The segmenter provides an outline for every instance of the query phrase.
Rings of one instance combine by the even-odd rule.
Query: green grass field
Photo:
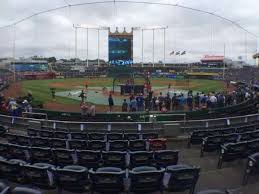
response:
[[[29,90],[31,91],[34,97],[38,101],[44,102],[48,102],[52,100],[50,91],[50,87],[54,84],[57,92],[65,91],[73,89],[77,86],[84,86],[87,81],[88,87],[111,87],[112,85],[113,78],[96,78],[92,79],[80,78],[75,78],[71,79],[66,79],[44,80],[31,80],[22,82],[22,91],[25,96]],[[177,89],[201,91],[207,93],[213,91],[224,91],[224,84],[220,81],[210,80],[194,79],[189,81],[189,88],[186,80],[174,80],[166,78],[156,78],[151,80],[152,86],[167,87],[170,82],[173,87],[178,85]],[[75,100],[65,97],[57,97],[55,102],[66,104],[78,104],[79,102]],[[140,83],[140,80],[135,81]]]

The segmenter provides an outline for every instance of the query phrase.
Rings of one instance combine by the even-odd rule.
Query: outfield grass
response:
[[[74,78],[72,79],[66,79],[44,80],[30,80],[22,82],[22,91],[24,95],[29,91],[31,91],[35,99],[36,99],[42,102],[48,102],[52,100],[52,98],[49,85],[54,83],[60,86],[55,88],[57,92],[70,90],[76,86],[84,86],[87,81],[88,86],[93,87],[112,87],[113,78],[98,78],[94,79],[78,78]],[[201,91],[207,93],[213,91],[223,91],[224,89],[222,81],[210,80],[194,79],[190,79],[189,84],[190,88],[188,88],[186,80],[174,80],[167,78],[155,78],[151,80],[152,86],[167,87],[170,82],[173,88],[175,84],[183,86],[178,88],[179,89]],[[79,104],[79,101],[65,97],[61,97],[57,96],[56,99],[57,102],[65,104]],[[140,80],[136,80],[136,82],[140,82]]]

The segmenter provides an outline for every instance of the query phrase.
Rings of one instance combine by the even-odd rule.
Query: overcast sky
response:
[[[166,33],[166,62],[170,62],[199,61],[203,55],[207,54],[216,55],[224,55],[224,44],[226,56],[235,60],[240,56],[253,64],[252,56],[257,50],[257,38],[247,33],[235,26],[225,21],[209,15],[172,6],[158,5],[149,5],[141,3],[105,3],[92,5],[85,5],[62,9],[48,13],[38,15],[16,25],[16,57],[27,57],[35,55],[46,56],[55,56],[58,58],[71,58],[75,56],[75,45],[73,24],[83,24],[91,26],[109,26],[113,29],[118,25],[122,29],[125,25],[129,31],[131,27],[164,26],[168,26]],[[259,36],[259,11],[258,0],[219,0],[146,0],[150,2],[157,2],[175,4],[186,6],[216,13],[237,22],[248,30]],[[8,25],[25,17],[46,10],[70,4],[98,1],[100,0],[6,0],[1,0],[0,5],[0,26]],[[0,28],[0,57],[12,56],[13,48],[14,27]],[[155,61],[163,60],[164,55],[163,50],[163,46],[164,34],[162,30],[155,31]],[[152,62],[152,31],[144,31],[144,58],[145,62]],[[89,59],[97,59],[97,30],[89,30]],[[86,30],[79,30],[78,35],[78,56],[84,60],[86,57]],[[108,38],[107,31],[100,31],[100,58],[108,60]],[[141,31],[134,31],[134,61],[137,62],[141,61]],[[179,57],[170,56],[170,51],[186,51],[187,55]]]

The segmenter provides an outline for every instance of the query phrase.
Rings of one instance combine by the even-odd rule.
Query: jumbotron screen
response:
[[[109,36],[109,63],[112,65],[120,65],[124,66],[133,64],[132,49],[132,36],[111,35],[110,35]]]

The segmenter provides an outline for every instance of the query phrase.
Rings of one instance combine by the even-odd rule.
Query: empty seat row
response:
[[[259,129],[259,126],[252,126],[248,125],[250,126],[237,127],[235,128],[233,127],[221,129],[211,130],[198,130],[191,132],[189,138],[188,143],[188,147],[190,147],[192,145],[198,145],[202,144],[203,140],[203,138],[205,138],[209,136],[223,135],[237,133],[244,133],[248,132],[255,131],[258,129]]]
[[[115,140],[106,142],[101,140],[72,140],[53,138],[48,138],[34,137],[18,135],[7,133],[5,136],[9,143],[16,144],[24,146],[43,147],[61,148],[68,149],[79,149],[86,150],[84,149],[96,150],[119,151],[134,151],[157,150],[161,150],[166,149],[166,139],[162,138],[158,139],[140,140],[142,139],[134,140]]]
[[[199,177],[200,168],[184,165],[177,165],[169,166],[165,169],[151,166],[142,166],[134,168],[128,171],[113,167],[103,167],[95,170],[91,169],[89,170],[82,166],[76,166],[72,165],[61,167],[55,167],[50,164],[42,163],[28,164],[22,161],[12,161],[0,160],[1,162],[5,162],[5,168],[0,168],[0,177],[16,183],[30,184],[44,190],[50,190],[58,188],[62,191],[68,191],[76,193],[79,193],[91,190],[92,192],[105,193],[118,193],[126,191],[136,193],[147,193],[166,190],[171,191],[181,191],[190,190],[190,194],[194,193],[195,186]]]
[[[5,143],[0,143],[0,152],[3,157],[10,159],[18,159],[33,163],[43,162],[52,164],[58,166],[63,166],[67,165],[76,164],[85,166],[89,168],[96,168],[102,166],[112,166],[124,168],[131,168],[142,165],[149,165],[160,166],[164,167],[169,165],[173,165],[177,164],[178,160],[178,155],[179,151],[175,150],[148,151],[123,152],[115,151],[106,152],[106,151],[80,150],[57,149],[33,147],[21,146]]]
[[[30,136],[36,136],[50,138],[72,139],[87,140],[103,140],[107,141],[112,140],[126,140],[147,139],[154,139],[158,138],[158,133],[156,132],[134,132],[128,133],[120,132],[106,132],[108,133],[102,132],[70,132],[60,131],[32,129],[30,128],[28,129],[27,130],[27,134]]]
[[[221,168],[224,161],[225,162],[230,162],[239,159],[245,158],[249,155],[258,152],[259,148],[259,139],[255,139],[255,140],[239,142],[235,143],[230,143],[222,145],[221,146],[221,150],[220,152],[218,164],[218,168]]]
[[[220,149],[221,148],[220,146],[227,143],[235,143],[239,141],[247,141],[259,138],[259,132],[258,130],[256,131],[248,132],[244,133],[236,134],[238,133],[222,135],[209,136],[205,138],[203,138],[203,141],[201,147],[201,157],[203,157],[205,151],[206,152],[212,152]]]

